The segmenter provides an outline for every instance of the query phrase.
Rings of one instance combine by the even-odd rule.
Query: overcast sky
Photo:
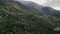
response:
[[[41,5],[53,7],[55,9],[60,10],[60,0],[23,0],[25,1],[32,1]],[[18,0],[21,1],[22,1],[22,0]]]

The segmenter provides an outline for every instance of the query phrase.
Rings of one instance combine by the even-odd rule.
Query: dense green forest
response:
[[[41,11],[36,10],[38,9],[32,8],[28,8],[20,3],[16,1],[12,0],[0,0],[0,34],[60,34],[60,31],[53,30],[57,27],[60,27],[60,19],[59,21],[60,15],[56,15],[52,14],[54,15],[49,15],[45,17],[43,12]],[[30,11],[30,9],[31,9],[31,10]],[[48,17],[48,18],[47,19],[47,17]],[[55,20],[55,18],[56,18],[56,19]]]

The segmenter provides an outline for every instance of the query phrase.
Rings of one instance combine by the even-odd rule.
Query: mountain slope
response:
[[[40,10],[43,6],[42,5],[38,5],[38,4],[31,1],[20,1],[22,4],[28,7],[32,7]]]
[[[41,13],[41,11],[46,14],[54,14],[60,15],[59,12],[60,14],[60,11],[54,9],[50,7],[46,6],[39,5],[33,2],[29,1],[20,1],[22,4],[26,6],[31,8],[32,7],[40,11]]]
[[[60,31],[56,31],[53,29],[60,26],[60,24],[55,22],[57,22],[57,21],[51,21],[50,19],[46,18],[44,18],[46,17],[42,15],[45,15],[36,9],[34,8],[29,8],[16,1],[12,1],[12,0],[11,1],[7,0],[2,0],[4,1],[0,0],[0,34],[60,34]],[[53,17],[52,15],[51,17]],[[60,22],[59,20],[58,22],[59,22]],[[49,17],[50,17],[50,16],[49,15]]]

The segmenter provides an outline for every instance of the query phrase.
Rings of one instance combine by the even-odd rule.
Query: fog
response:
[[[32,1],[41,5],[45,6],[49,6],[55,9],[60,10],[60,0],[16,0],[19,1]]]

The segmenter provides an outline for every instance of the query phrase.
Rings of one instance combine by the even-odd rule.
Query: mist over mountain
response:
[[[21,1],[22,4],[28,7],[32,7],[40,10],[43,6],[38,4],[31,1]]]
[[[60,0],[21,0],[23,1],[31,1],[36,3],[40,5],[47,6],[49,6],[57,10],[60,10],[60,3],[59,5],[60,1]],[[16,0],[19,1],[20,1],[20,0]]]
[[[59,12],[60,14],[60,11],[53,9],[52,7],[40,5],[34,2],[30,1],[18,1],[20,2],[24,5],[31,8],[31,7],[43,12],[47,14],[47,13],[50,14],[57,14],[60,15]]]

